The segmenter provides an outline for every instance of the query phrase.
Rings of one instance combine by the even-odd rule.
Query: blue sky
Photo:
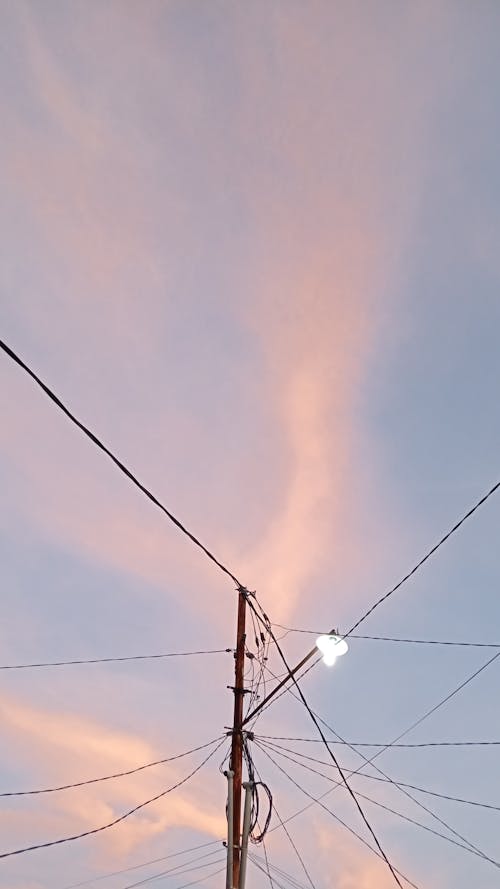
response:
[[[498,478],[499,297],[498,8],[494,2],[401,4],[265,2],[56,3],[3,5],[2,54],[2,336],[253,590],[276,622],[304,628],[348,627],[426,551]],[[3,605],[1,660],[6,663],[232,646],[236,603],[233,589],[61,415],[5,356],[0,373]],[[232,655],[205,658],[2,673],[1,786],[6,790],[60,783],[124,768],[190,748],[223,732],[231,717]],[[349,655],[330,672],[317,667],[303,682],[310,703],[348,740],[388,742],[487,660],[488,650],[415,647],[353,639]],[[498,505],[494,497],[418,574],[363,625],[368,634],[499,642]],[[214,760],[192,784],[100,837],[3,861],[1,889],[56,889],[217,837],[223,829],[224,787]],[[6,850],[94,827],[183,775],[183,762],[120,783],[6,804],[0,812]],[[422,889],[497,885],[494,866],[366,803],[366,811],[391,859]],[[496,748],[387,750],[379,766],[397,780],[496,805],[500,798]],[[324,812],[313,810],[290,824],[318,888],[386,889],[391,874]],[[410,736],[413,741],[499,739],[498,666],[494,664]],[[498,846],[497,813],[425,797],[425,804],[493,858]],[[261,734],[312,737],[313,729],[295,701],[284,698],[258,723]],[[356,777],[353,787],[436,829],[447,831],[392,788]],[[303,806],[301,795],[258,754],[282,816]],[[268,840],[270,858],[302,878],[278,829]],[[352,805],[337,791],[330,800],[335,812],[363,834]],[[283,641],[289,660],[299,659],[313,638],[291,633]],[[311,793],[324,791],[326,782],[287,763]]]

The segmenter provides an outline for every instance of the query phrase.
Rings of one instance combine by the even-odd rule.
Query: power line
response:
[[[242,586],[235,575],[176,517],[126,466],[92,431],[79,420],[39,376],[4,342],[0,340],[0,346],[5,353],[34,380],[49,398],[66,416],[76,426],[102,451],[106,454],[124,475],[156,506],[160,509],[181,532],[194,544],[225,574],[235,583],[238,589]]]
[[[275,813],[295,854],[299,861],[301,866],[312,889],[316,889],[315,885],[310,875],[303,859],[295,843],[281,817],[278,811],[273,798],[272,805],[272,809]],[[254,766],[256,774],[262,783],[262,778],[257,768]],[[264,837],[263,840],[263,846],[266,859],[267,864],[267,856]]]
[[[226,869],[225,865],[217,870],[203,876],[187,883],[182,884],[174,889],[187,889],[187,888],[204,882],[212,877],[217,875],[221,873]],[[156,877],[151,877],[141,882],[145,883],[150,882],[158,878]],[[130,889],[130,887],[122,887],[122,889]]]
[[[237,588],[246,589],[234,574],[163,504],[156,497],[95,434],[77,418],[61,400],[37,374],[6,343],[0,340],[0,346],[5,353],[9,357],[31,377],[49,398],[67,417],[78,428],[101,450],[105,453],[127,478],[152,502],[159,508],[182,533],[186,536],[224,573],[235,583]],[[433,554],[500,488],[499,480],[473,506],[423,557],[396,585],[377,600],[351,628],[344,636],[349,636],[381,604],[392,595],[418,571]]]
[[[391,743],[385,749],[391,747],[403,737],[410,732],[455,696],[459,692],[471,682],[489,666],[500,657],[500,652],[498,652],[468,677],[447,695],[437,704],[425,713]]]
[[[283,879],[287,880],[294,889],[306,889],[305,884],[300,882],[300,881],[279,867],[267,860],[266,863],[267,870],[262,870],[265,863],[254,853],[250,853],[249,856],[255,865],[266,873],[271,870]]]
[[[379,743],[359,742],[340,740],[329,740],[328,744],[355,747],[383,748],[385,751],[388,747],[401,748],[410,748],[457,747],[500,746],[500,740],[462,741],[443,741],[412,743],[393,743],[389,742]],[[274,741],[289,741],[318,744],[323,742],[318,738],[307,738],[299,737],[279,736],[257,735],[259,739]]]
[[[367,774],[358,771],[350,774],[363,778],[387,784],[395,784],[398,788],[406,787],[417,791],[421,793],[450,801],[500,812],[500,806],[470,800],[445,794],[418,786],[402,781],[390,778]],[[299,751],[288,748],[265,740],[264,736],[254,736],[255,743],[259,743],[277,752],[284,751],[295,755],[301,758],[330,768],[333,767],[331,763],[306,755]],[[329,741],[328,743],[337,743]]]
[[[197,864],[191,867],[186,866],[202,860],[203,858],[212,857],[217,854],[220,854],[220,850],[214,850],[214,851],[190,860],[176,866],[154,874],[129,884],[120,889],[132,889],[171,875],[178,876],[218,864],[222,862],[225,856],[214,861],[207,861],[203,864]]]
[[[161,764],[165,764],[184,757],[213,745],[220,738],[216,738],[207,743],[177,755],[165,758],[138,766],[132,769],[95,778],[53,787],[23,791],[9,792],[1,792],[0,797],[16,797],[45,794],[63,791],[127,776]]]
[[[394,637],[368,635],[349,633],[350,637],[356,639],[397,643],[461,647],[486,648],[500,649],[500,643],[493,643],[462,641],[444,640],[422,639]],[[325,631],[320,631],[289,627],[273,622],[273,626],[287,631],[287,633],[293,633],[319,636],[325,635]],[[326,631],[327,636],[330,631]]]
[[[404,795],[410,799],[420,808],[424,811],[456,837],[481,854],[487,855],[482,850],[477,847],[442,818],[416,798],[406,789],[395,782],[386,773],[373,763],[390,745],[381,749],[368,759],[366,756],[354,747],[349,748],[365,761],[358,768],[350,772],[349,778],[361,772],[365,765],[370,765],[381,775],[388,780]],[[463,683],[435,707],[427,711],[419,721],[419,723],[429,716],[465,685],[474,677],[470,677],[467,681]],[[340,741],[345,741],[319,714],[315,714],[316,718]],[[396,739],[396,741],[405,736],[415,726],[411,726]],[[299,700],[298,696],[289,688],[287,690],[295,699]]]
[[[313,802],[309,805],[317,804],[368,848],[374,854],[386,863],[382,853],[342,820],[338,815],[328,808],[325,804],[321,802],[322,797],[316,798],[298,783],[285,769],[281,767],[267,751],[262,748],[262,751],[271,761],[279,771],[283,774],[305,795]],[[410,885],[414,889],[420,888],[398,869],[394,867],[395,872]],[[285,819],[284,823],[288,823],[296,815],[293,815]],[[321,796],[325,796],[332,791],[328,791]],[[272,829],[278,829],[278,824],[277,826]]]
[[[273,879],[271,875],[269,862],[266,845],[264,837],[262,844],[264,853],[266,872],[269,881],[270,889],[274,889]],[[249,859],[252,860],[252,858]]]
[[[259,871],[268,877],[271,889],[274,889],[275,884],[279,889],[287,889],[287,887],[280,881],[276,877],[271,875],[270,866],[266,857],[265,861],[265,865],[254,856],[249,853],[249,859]],[[296,885],[292,883],[293,889],[297,889]]]
[[[338,762],[333,752],[329,747],[326,739],[319,723],[314,713],[308,703],[304,695],[296,677],[292,674],[284,654],[270,627],[269,620],[265,614],[263,615],[268,624],[267,628],[276,646],[278,652],[285,667],[292,678],[302,702],[322,739],[325,747],[330,757],[334,763],[342,780],[360,815],[392,875],[394,880],[401,889],[403,888],[396,871],[381,845],[359,802],[356,795],[350,786],[345,775]],[[266,625],[265,620],[255,611],[258,620]],[[249,601],[250,608],[254,608],[253,603]]]
[[[227,649],[209,650],[202,650],[186,652],[162,653],[156,654],[113,657],[73,660],[52,662],[30,663],[26,664],[0,665],[0,670],[13,670],[74,665],[93,664],[145,660],[160,659],[201,655],[210,655],[224,653],[231,653],[234,649],[226,648]]]
[[[61,888],[64,889],[80,889],[80,887],[129,872],[176,857],[206,848],[220,843],[219,839],[202,844],[182,850],[126,868],[111,872],[76,883],[73,883]]]
[[[500,479],[491,487],[489,491],[480,498],[455,524],[420,560],[408,573],[387,592],[378,599],[353,625],[343,638],[351,635],[378,607],[404,585],[435,553],[500,487]]]
[[[390,813],[448,842],[474,855],[487,861],[500,869],[500,863],[480,850],[473,847],[457,841],[434,829],[388,806],[383,804],[376,800],[359,791],[356,791],[357,796]],[[327,775],[271,747],[277,755],[278,755],[334,783],[336,788],[343,785]],[[262,745],[258,743],[259,749],[264,749]]]
[[[391,596],[418,571],[435,552],[458,530],[464,522],[500,488],[499,480],[438,542],[424,556],[396,585],[378,599],[342,637],[344,639],[350,636],[372,613],[380,605]],[[312,648],[293,670],[289,669],[288,674],[281,682],[254,711],[246,717],[246,721],[255,716],[290,678],[294,678],[295,674],[315,655],[317,648]],[[315,662],[303,672],[302,677],[322,658],[318,657]],[[264,617],[264,623],[270,623],[269,619],[259,604]],[[278,645],[276,638],[272,633],[273,641]]]
[[[446,703],[484,670],[500,656],[500,652],[497,652],[494,656],[487,661],[433,708],[422,716],[418,721],[411,726],[401,735],[392,742],[384,746],[380,753],[384,752],[384,750],[396,745],[399,740],[415,728],[421,722]],[[291,690],[285,684],[288,678],[295,679],[295,674],[298,668],[297,667],[293,670],[288,672],[287,677],[278,684],[275,688],[259,706],[246,717],[244,723],[255,716],[261,709],[266,709],[274,703],[284,694]],[[323,656],[319,655],[316,661],[311,664],[297,677],[301,679],[310,672],[317,663],[321,660]],[[309,655],[301,661],[299,667],[309,659]],[[277,697],[273,697],[274,692],[283,689]]]
[[[190,773],[178,782],[160,793],[136,806],[115,819],[99,827],[74,835],[43,843],[37,844],[8,852],[0,853],[0,859],[6,858],[43,848],[46,848],[67,843],[92,835],[99,833],[113,827],[141,809],[164,797],[169,793],[183,785],[199,771],[215,754],[220,748],[226,739],[224,737],[220,742],[200,764]]]

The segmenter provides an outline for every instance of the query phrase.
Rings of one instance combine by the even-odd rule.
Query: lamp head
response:
[[[323,656],[323,662],[328,666],[332,666],[338,658],[346,653],[348,649],[348,646],[346,642],[342,637],[335,634],[330,635],[323,635],[318,638],[316,642],[316,646]]]

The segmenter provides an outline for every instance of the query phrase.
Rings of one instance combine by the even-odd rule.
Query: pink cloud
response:
[[[114,730],[91,719],[36,707],[4,694],[0,699],[0,710],[5,735],[9,740],[11,762],[29,766],[31,773],[38,766],[44,779],[30,779],[37,784],[58,784],[73,780],[124,770],[161,758],[162,754],[137,736]],[[81,832],[104,824],[188,774],[207,753],[202,751],[199,755],[123,778],[34,799],[43,802],[39,810],[25,812],[30,800],[19,799],[23,814],[0,813],[0,817],[8,827],[12,843],[19,844],[17,826],[24,839],[29,832],[32,842],[43,842],[57,836]],[[224,818],[212,800],[212,793],[202,789],[204,782],[213,783],[208,767],[196,780],[195,790],[188,783],[107,832],[103,841],[98,834],[92,845],[99,858],[114,860],[172,827],[189,827],[217,838],[224,836]]]

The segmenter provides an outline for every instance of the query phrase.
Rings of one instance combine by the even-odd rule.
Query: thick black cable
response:
[[[445,794],[405,782],[387,777],[366,774],[358,771],[353,774],[365,779],[380,782],[386,784],[394,784],[400,787],[406,787],[434,797],[472,806],[500,812],[500,806],[470,800]],[[265,736],[254,736],[255,743],[259,742],[264,745],[277,752],[284,751],[317,764],[332,768],[332,764],[281,745],[266,740]],[[337,742],[328,741],[329,744]]]
[[[350,638],[365,640],[415,644],[445,646],[463,647],[486,648],[500,649],[500,643],[490,643],[466,641],[440,640],[391,637],[369,635],[357,634],[352,633]],[[289,633],[294,633],[318,636],[328,634],[329,632],[287,627],[278,623],[273,622],[272,626],[285,630]]]
[[[482,496],[468,511],[420,560],[406,575],[387,592],[378,599],[353,625],[343,638],[350,636],[378,607],[404,585],[435,553],[500,487],[500,481],[497,481],[490,489],[487,493]]]
[[[127,656],[86,659],[77,659],[65,661],[33,663],[24,664],[0,665],[0,670],[12,670],[77,665],[119,662],[160,659],[201,655],[209,655],[234,652],[232,648],[212,650],[202,650],[187,652],[161,653],[157,654]]]
[[[379,858],[386,863],[382,854],[364,838],[348,825],[334,812],[321,802],[322,797],[316,798],[298,783],[286,770],[282,768],[266,750],[262,749],[262,751],[270,760],[280,772],[286,776],[291,783],[312,801],[310,805],[318,805],[366,846],[374,854]],[[409,884],[414,889],[420,888],[398,869],[394,868],[397,874]],[[285,819],[283,823],[288,823],[296,815],[292,815]],[[279,829],[279,825],[276,825],[273,830]],[[326,796],[330,791],[328,791],[322,796]]]
[[[51,793],[67,790],[128,776],[155,766],[168,763],[182,758],[211,746],[220,738],[216,738],[204,744],[182,753],[138,766],[132,769],[95,778],[53,787],[32,790],[12,792],[0,792],[0,798],[7,797],[14,797],[27,796]]]
[[[93,432],[78,419],[40,377],[4,342],[0,340],[0,348],[20,367],[31,377],[49,398],[66,416],[76,426],[102,451],[106,454],[124,475],[156,506],[160,509],[181,532],[193,543],[225,574],[235,583],[238,589],[242,586],[235,575],[192,533],[188,530],[186,526],[149,490]]]
[[[215,845],[223,841],[215,840],[182,850],[154,859],[116,871],[104,874],[62,887],[62,889],[79,889],[84,886],[94,883],[116,876],[146,867],[172,858],[177,857]]]
[[[323,741],[324,745],[336,767],[340,776],[360,815],[389,869],[397,885],[402,889],[403,888],[395,869],[386,854],[364,812],[355,793],[351,788],[344,773],[339,764],[333,752],[329,747],[326,738],[316,717],[309,705],[295,676],[292,674],[292,678],[302,702]],[[279,643],[274,636],[270,625],[268,628],[285,668],[291,675],[291,670]],[[249,607],[254,608],[253,603],[248,599]]]
[[[500,488],[500,481],[498,481],[429,551],[395,586],[378,599],[347,632],[342,635],[342,639],[349,637],[372,613],[375,609],[391,596],[418,571],[433,554],[460,528],[463,523]],[[268,697],[271,698],[287,682],[289,678],[293,678],[300,668],[315,655],[316,649],[312,648],[293,670],[289,668],[289,674],[271,693]],[[247,721],[259,712],[268,701],[264,700],[247,718]],[[318,659],[301,674],[305,675],[322,658]],[[271,625],[268,617],[259,605],[264,617],[264,621]],[[276,637],[272,634],[273,641],[278,645]],[[335,633],[332,629],[329,633]]]
[[[43,843],[41,843],[8,852],[0,853],[0,859],[6,858],[37,850],[67,843],[92,835],[102,832],[113,827],[141,809],[157,801],[184,784],[196,774],[215,754],[220,748],[226,739],[225,736],[220,742],[200,764],[190,773],[178,782],[160,793],[134,807],[112,821],[93,829],[74,835]]]
[[[30,376],[50,399],[98,448],[102,450],[131,482],[172,521],[175,526],[186,536],[224,573],[233,581],[238,589],[246,589],[234,574],[171,512],[156,497],[152,492],[141,483],[138,479],[101,440],[72,413],[61,400],[21,358],[4,342],[0,340],[0,347],[10,358]],[[350,636],[359,625],[364,622],[373,611],[394,593],[415,574],[436,551],[500,488],[499,480],[473,506],[423,557],[401,580],[375,602],[350,629],[342,638]],[[273,639],[277,645],[277,641],[273,634]]]
[[[458,847],[475,856],[487,861],[496,867],[500,869],[500,862],[492,858],[482,851],[453,839],[438,831],[376,800],[357,790],[356,792],[357,796],[421,829]],[[318,775],[335,784],[335,787],[344,786],[333,778],[277,750],[271,748],[277,754],[311,772]],[[258,744],[259,749],[264,749],[263,745]]]

